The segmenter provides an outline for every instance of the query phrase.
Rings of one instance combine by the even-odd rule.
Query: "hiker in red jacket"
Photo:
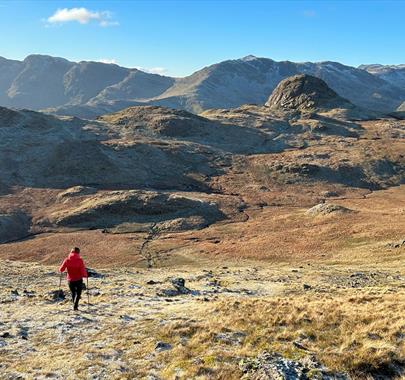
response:
[[[71,250],[69,255],[63,262],[59,269],[61,273],[67,270],[67,278],[70,290],[72,294],[72,299],[74,306],[74,310],[78,310],[78,307],[83,287],[83,278],[87,278],[88,276],[84,263],[80,255],[80,249],[76,247]]]

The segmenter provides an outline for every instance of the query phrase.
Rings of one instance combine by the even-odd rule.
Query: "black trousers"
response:
[[[83,287],[83,279],[76,281],[69,281],[69,288],[71,292],[72,296],[72,300],[74,305],[74,309],[77,310],[81,296],[82,291]]]

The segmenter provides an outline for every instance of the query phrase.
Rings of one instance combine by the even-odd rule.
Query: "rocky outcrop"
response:
[[[308,380],[312,379],[323,380],[350,380],[349,376],[345,374],[335,373],[329,370],[322,365],[312,356],[308,356],[298,360],[287,359],[276,353],[271,353],[265,352],[252,359],[242,360],[240,364],[241,369],[244,374],[242,379],[257,380]]]
[[[276,109],[295,111],[304,111],[308,112],[320,110],[328,110],[336,108],[353,108],[354,106],[347,100],[341,97],[334,91],[322,80],[310,75],[302,74],[287,78],[280,82],[267,101],[265,106]]]
[[[316,205],[306,211],[307,216],[308,215],[314,216],[323,215],[327,215],[335,213],[346,213],[351,212],[353,211],[345,207],[339,205],[326,203],[322,203],[317,205]]]
[[[286,147],[286,144],[281,141],[275,141],[267,134],[251,125],[245,127],[237,124],[221,123],[186,111],[173,109],[159,106],[138,106],[126,108],[122,111],[102,116],[97,120],[107,123],[115,128],[123,137],[130,138],[134,138],[140,135],[171,140],[188,141],[204,145],[208,145],[215,148],[234,153],[256,153],[280,151]]]
[[[157,295],[159,296],[168,297],[175,297],[183,295],[198,295],[201,293],[200,292],[193,290],[192,290],[185,286],[185,280],[186,279],[177,277],[170,280],[171,283],[173,287],[174,288],[161,289],[157,291]]]
[[[198,199],[172,194],[160,193],[148,191],[132,191],[119,191],[103,193],[88,197],[75,207],[71,207],[55,212],[40,222],[44,226],[51,226],[96,229],[109,228],[125,225],[128,230],[131,224],[148,223],[157,223],[160,229],[172,231],[205,227],[225,217],[215,203],[204,201]]]
[[[206,134],[209,127],[210,121],[204,118],[185,111],[156,106],[138,106],[136,107],[130,107],[122,111],[102,116],[98,119],[120,127],[127,134],[134,132],[145,132],[156,136],[175,137],[184,137],[196,135]]]

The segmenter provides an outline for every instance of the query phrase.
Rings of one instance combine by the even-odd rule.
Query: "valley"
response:
[[[52,115],[28,110],[0,108],[0,335],[1,373],[3,378],[68,379],[285,379],[401,379],[404,375],[405,193],[405,121],[381,111],[364,108],[339,95],[318,78],[307,75],[295,75],[279,83],[264,105],[245,104],[234,108],[214,108],[197,114],[156,105],[134,106],[91,119]],[[84,292],[79,314],[72,311],[67,288],[63,281],[64,299],[55,298],[59,280],[57,268],[72,246],[80,246],[86,265],[94,271],[89,280],[90,306]]]

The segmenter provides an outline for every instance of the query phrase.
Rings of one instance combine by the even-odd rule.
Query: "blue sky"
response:
[[[0,0],[0,57],[22,59],[29,54],[38,53],[64,57],[73,60],[100,60],[113,61],[126,67],[138,67],[175,76],[183,76],[203,67],[223,60],[243,57],[250,54],[277,60],[308,61],[332,60],[355,66],[364,63],[405,64],[405,1],[282,1],[248,0],[200,1],[196,0],[128,1],[26,1]]]

